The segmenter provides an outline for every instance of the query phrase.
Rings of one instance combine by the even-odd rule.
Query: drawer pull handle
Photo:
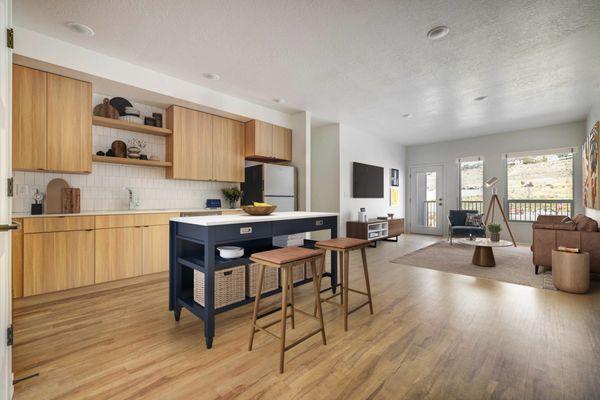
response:
[[[240,228],[240,234],[248,234],[252,233],[252,227],[244,227]]]
[[[232,275],[233,271],[227,271],[223,272],[223,275],[226,276]]]
[[[323,224],[323,220],[317,220],[315,223],[316,226],[322,226]]]

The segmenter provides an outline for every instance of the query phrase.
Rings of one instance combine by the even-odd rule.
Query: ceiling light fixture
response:
[[[68,22],[67,21],[66,26],[73,31],[87,36],[93,36],[95,35],[95,31],[90,27],[86,25],[80,23],[74,22]]]
[[[405,113],[407,114],[402,114],[402,118],[409,118],[413,116],[409,113]]]
[[[450,29],[446,26],[438,26],[433,28],[427,33],[427,37],[431,40],[434,41],[442,38],[446,36],[450,31]]]
[[[285,103],[285,99],[283,98],[273,98],[272,101],[278,104],[281,104]]]
[[[487,96],[481,96],[474,98],[474,101],[482,101],[487,99]]]
[[[220,75],[219,75],[215,73],[203,73],[203,77],[209,80],[217,81],[221,79]]]

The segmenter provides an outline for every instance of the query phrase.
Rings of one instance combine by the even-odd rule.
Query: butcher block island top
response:
[[[253,302],[255,294],[250,289],[250,271],[254,264],[250,257],[253,254],[278,248],[273,237],[325,230],[329,230],[331,238],[337,238],[338,214],[323,212],[300,212],[277,212],[263,216],[254,216],[246,214],[181,217],[170,217],[169,310],[173,311],[176,322],[183,316],[181,312],[183,308],[204,322],[204,334],[207,348],[211,348],[215,331],[215,315],[222,312]],[[243,256],[235,259],[223,259],[217,248],[225,245],[243,247]],[[328,278],[331,284],[329,288],[335,293],[337,285],[337,255],[331,251],[331,272],[324,272],[323,277]],[[294,281],[294,287],[312,282],[312,277],[305,274],[304,267],[301,263],[301,277]],[[281,284],[273,290],[261,293],[261,297],[270,296],[281,291]],[[304,239],[302,248],[314,248],[315,241]]]
[[[280,221],[310,218],[333,217],[339,216],[337,213],[321,212],[310,212],[296,211],[294,212],[275,212],[269,215],[263,216],[254,216],[246,214],[224,215],[185,217],[181,217],[171,218],[171,221],[202,226],[213,226],[234,224],[255,223],[261,222]]]

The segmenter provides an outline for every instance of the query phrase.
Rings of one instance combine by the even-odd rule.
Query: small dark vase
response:
[[[500,240],[500,233],[491,233],[490,241],[491,240],[493,242],[499,242]]]

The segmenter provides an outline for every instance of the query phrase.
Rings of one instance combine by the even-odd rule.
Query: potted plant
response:
[[[490,223],[487,227],[491,235],[490,240],[494,242],[498,242],[500,239],[500,233],[502,229],[501,225],[496,223]]]
[[[225,198],[229,201],[229,205],[231,209],[234,209],[238,200],[241,198],[243,192],[238,188],[236,187],[232,187],[230,188],[226,188],[222,189],[222,192]]]

